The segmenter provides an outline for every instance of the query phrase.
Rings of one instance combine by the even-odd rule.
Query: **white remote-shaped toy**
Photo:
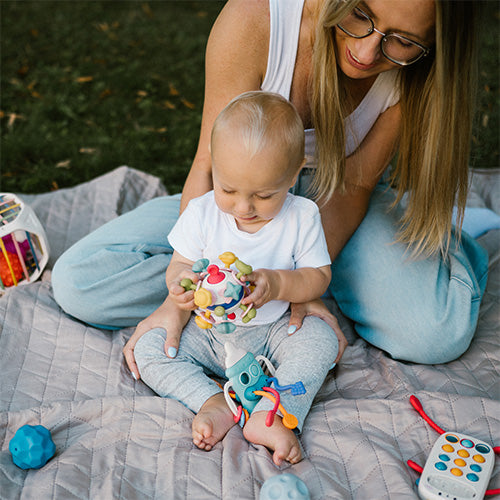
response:
[[[419,480],[418,491],[420,497],[425,500],[457,500],[468,499],[479,500],[483,499],[486,490],[492,473],[495,457],[492,446],[478,439],[456,432],[446,432],[438,438],[431,451]]]

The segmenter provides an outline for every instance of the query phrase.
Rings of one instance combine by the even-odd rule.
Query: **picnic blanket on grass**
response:
[[[490,273],[475,339],[467,352],[459,359],[447,364],[430,366],[396,361],[358,337],[349,321],[330,303],[350,343],[344,355],[319,392],[300,437],[305,459],[293,466],[276,467],[267,449],[249,444],[236,425],[210,453],[197,449],[191,441],[192,413],[179,402],[156,396],[146,385],[131,378],[121,352],[133,328],[112,332],[92,328],[66,315],[54,301],[50,280],[50,268],[61,253],[81,237],[107,221],[152,198],[167,193],[157,178],[123,166],[109,174],[75,187],[41,195],[21,196],[34,209],[46,230],[52,251],[48,269],[37,283],[10,288],[0,300],[0,499],[208,499],[241,500],[258,498],[263,482],[282,472],[292,472],[305,482],[313,499],[417,499],[416,473],[405,464],[409,458],[423,466],[438,435],[409,404],[409,395],[416,394],[426,411],[443,429],[466,433],[496,446],[500,445],[500,230],[490,231],[478,239],[490,254]],[[7,445],[20,426],[42,424],[51,431],[57,454],[40,470],[22,470],[14,465]],[[498,194],[500,170],[475,173],[469,204],[488,205],[500,214]],[[500,488],[500,464],[497,460],[489,488]]]

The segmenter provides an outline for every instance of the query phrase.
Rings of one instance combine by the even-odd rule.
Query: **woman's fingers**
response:
[[[302,325],[304,317],[312,315],[318,317],[327,323],[334,331],[338,339],[339,349],[337,357],[335,361],[336,363],[340,359],[348,344],[347,340],[341,329],[335,316],[331,313],[323,302],[319,299],[316,300],[299,304],[291,304],[291,312],[288,332],[290,335],[296,332]]]
[[[288,334],[290,335],[294,333],[301,328],[304,318],[307,314],[306,309],[306,304],[302,303],[298,304],[291,304],[291,311],[289,325]]]
[[[182,333],[182,331],[178,331],[177,333],[172,333],[169,331],[167,335],[167,338],[165,342],[165,351],[166,355],[170,358],[175,358],[177,354]]]
[[[140,378],[140,374],[137,365],[135,361],[134,350],[135,345],[144,332],[140,332],[138,327],[130,338],[126,344],[123,349],[123,353],[128,367],[131,372],[134,379],[139,380]]]
[[[323,318],[333,329],[337,337],[339,345],[339,349],[337,357],[335,363],[339,361],[343,354],[348,344],[348,342],[340,327],[340,326],[336,317],[330,314],[329,316],[329,320]]]

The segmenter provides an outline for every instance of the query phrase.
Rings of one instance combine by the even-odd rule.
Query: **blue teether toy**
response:
[[[288,499],[305,500],[310,500],[310,494],[304,482],[296,476],[290,473],[284,473],[284,474],[273,476],[265,481],[260,492],[259,500],[284,500]]]
[[[56,447],[53,441],[49,430],[43,426],[39,425],[34,426],[28,425],[23,425],[16,433],[9,443],[9,449],[12,455],[14,464],[23,469],[38,469],[42,467],[54,456]]]

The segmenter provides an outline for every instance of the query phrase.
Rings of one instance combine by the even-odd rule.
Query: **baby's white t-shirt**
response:
[[[215,202],[213,190],[200,197],[191,200],[168,236],[169,242],[176,251],[185,258],[194,262],[204,257],[212,263],[220,265],[219,255],[227,251],[233,252],[240,260],[251,266],[255,270],[261,268],[291,270],[307,267],[322,267],[331,263],[317,205],[309,199],[289,194],[279,214],[255,233],[249,233],[239,230],[233,217],[219,210]],[[276,321],[288,309],[289,303],[284,301],[271,301],[259,308],[257,316],[251,324],[265,324]]]

